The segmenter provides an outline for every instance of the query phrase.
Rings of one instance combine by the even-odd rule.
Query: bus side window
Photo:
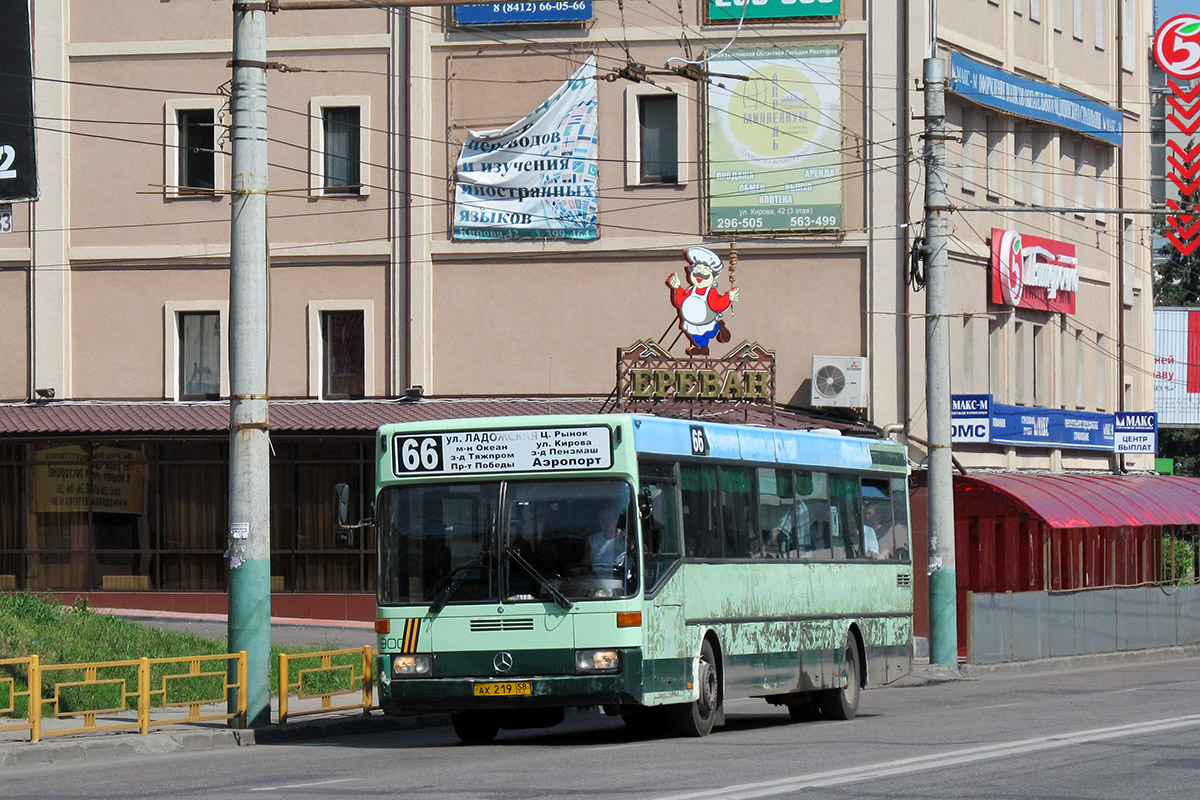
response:
[[[715,467],[704,465],[682,464],[680,468],[681,492],[683,515],[683,530],[686,547],[686,555],[691,558],[710,559],[723,557],[717,486],[717,471]]]
[[[756,514],[757,497],[754,491],[754,473],[752,469],[726,466],[720,469],[720,504],[724,542],[722,553],[724,558],[739,559],[753,557],[759,553],[761,536],[757,533]]]
[[[830,493],[830,507],[833,524],[832,542],[833,546],[833,558],[838,559],[851,559],[863,557],[863,534],[859,487],[857,478],[849,475],[830,475],[829,479]]]
[[[662,580],[675,562],[681,558],[682,551],[677,513],[677,488],[675,483],[642,478],[639,500],[644,558],[644,582],[646,591],[652,591]]]
[[[891,479],[891,487],[893,522],[892,552],[895,559],[906,560],[911,559],[911,554],[909,542],[909,522],[907,496],[907,479],[903,478]]]
[[[828,481],[828,476],[822,472],[798,471],[793,474],[798,507],[802,506],[806,509],[800,516],[807,521],[807,526],[799,526],[797,533],[797,557],[802,558],[828,560],[832,558],[832,536]]]

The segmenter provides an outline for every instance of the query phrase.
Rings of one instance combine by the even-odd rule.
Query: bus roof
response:
[[[669,457],[744,461],[754,463],[850,470],[880,470],[907,474],[906,448],[902,445],[887,439],[842,436],[834,432],[803,431],[724,422],[663,417],[647,414],[589,414],[482,417],[390,424],[379,427],[380,437],[419,432],[488,431],[574,426],[603,425],[632,434],[636,453]]]

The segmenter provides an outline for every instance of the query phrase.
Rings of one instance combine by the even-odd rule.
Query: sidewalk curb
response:
[[[393,717],[377,713],[367,716],[315,719],[284,724],[274,724],[255,729],[219,729],[199,731],[178,731],[154,730],[146,735],[126,732],[108,735],[93,733],[79,734],[57,741],[25,742],[0,744],[0,767],[13,768],[105,759],[128,756],[165,754],[184,750],[194,752],[244,746],[280,744],[340,736],[362,735],[448,726],[449,716],[441,714]]]

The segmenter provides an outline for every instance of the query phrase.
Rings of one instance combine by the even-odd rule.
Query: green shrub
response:
[[[1173,583],[1190,580],[1194,574],[1194,563],[1195,553],[1192,545],[1187,539],[1168,537],[1163,537],[1162,548],[1162,557],[1160,573],[1161,581]]]

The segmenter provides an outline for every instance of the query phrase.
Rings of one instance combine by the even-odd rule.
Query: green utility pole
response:
[[[957,667],[958,659],[951,421],[949,345],[948,259],[949,207],[946,188],[945,125],[946,62],[936,57],[936,35],[931,28],[931,51],[923,66],[925,138],[925,220],[927,255],[925,263],[926,283],[926,399],[929,451],[928,460],[929,610],[930,616],[930,663]]]
[[[269,440],[267,390],[267,259],[266,212],[267,168],[266,3],[234,3],[233,76],[231,97],[232,195],[230,278],[230,417],[228,639],[229,652],[247,652],[247,725],[254,727],[270,724],[270,565]],[[236,696],[228,698],[229,713],[237,713]],[[235,666],[230,666],[230,683],[237,681]]]

